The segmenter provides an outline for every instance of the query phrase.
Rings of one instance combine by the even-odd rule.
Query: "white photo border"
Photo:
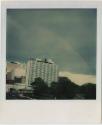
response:
[[[58,0],[53,1],[49,0],[43,1],[37,0],[39,1],[10,1],[2,2],[1,11],[1,49],[1,62],[0,66],[1,70],[0,87],[0,96],[1,104],[2,112],[0,112],[0,122],[15,123],[13,122],[32,123],[47,123],[51,122],[60,123],[77,123],[81,122],[92,123],[97,123],[101,122],[101,81],[102,83],[101,74],[102,76],[101,72],[102,66],[101,68],[102,60],[102,53],[101,48],[102,50],[102,43],[101,45],[102,39],[102,11],[102,2],[91,2],[71,1],[62,1],[64,0],[56,1]],[[97,93],[96,100],[11,100],[6,100],[6,75],[5,77],[6,71],[6,10],[9,9],[17,9],[19,8],[26,9],[30,8],[37,9],[42,9],[46,8],[47,9],[51,8],[52,9],[57,8],[55,9],[66,8],[96,8],[97,10],[97,49],[96,47],[97,52],[96,75],[96,91]],[[13,113],[15,111],[17,112],[14,116]],[[11,113],[12,115],[8,115]]]

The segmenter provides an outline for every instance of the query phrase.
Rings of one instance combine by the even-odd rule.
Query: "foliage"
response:
[[[81,86],[79,86],[71,81],[71,80],[66,77],[59,77],[59,78],[58,82],[52,82],[50,87],[48,87],[48,85],[40,78],[36,78],[35,82],[32,83],[34,98],[39,99],[96,99],[96,85],[91,83],[85,84]]]
[[[55,91],[56,95],[56,99],[73,99],[75,95],[78,90],[78,85],[74,84],[72,81],[65,77],[60,77],[58,82],[56,86],[56,91],[55,89],[56,93]]]
[[[33,96],[34,94],[33,98],[40,99],[47,99],[51,98],[50,91],[50,89],[46,83],[39,77],[40,78],[36,78],[35,81],[31,84],[33,89]]]
[[[87,83],[85,84],[80,87],[80,93],[82,93],[84,95],[85,99],[96,99],[96,85],[91,83]]]
[[[31,83],[32,91],[30,91],[30,92],[26,90],[18,91],[12,88],[11,88],[9,92],[6,93],[6,98],[9,99],[55,99],[59,100],[72,99],[96,99],[96,85],[91,83],[87,83],[82,85],[83,86],[79,86],[71,81],[71,80],[66,77],[59,77],[59,78],[58,82],[52,82],[50,86],[50,88],[47,83],[46,83],[39,77],[38,79],[37,77],[33,83]]]

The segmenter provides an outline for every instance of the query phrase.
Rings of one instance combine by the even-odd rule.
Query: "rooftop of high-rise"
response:
[[[51,59],[43,58],[45,59],[35,58],[30,58],[30,60],[34,60],[34,61],[47,63],[53,64],[54,63]]]

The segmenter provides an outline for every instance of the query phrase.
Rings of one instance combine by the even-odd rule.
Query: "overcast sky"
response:
[[[96,70],[96,17],[96,10],[94,9],[77,9],[47,10],[41,10],[28,9],[30,10],[24,9],[13,9],[9,9],[7,12],[7,60],[10,61],[27,61],[28,57],[49,58],[51,59],[58,64],[60,70],[63,71],[67,71],[76,73],[89,74],[95,74]]]

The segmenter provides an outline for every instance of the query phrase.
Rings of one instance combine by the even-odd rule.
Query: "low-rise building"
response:
[[[44,60],[38,59],[30,59],[30,61],[29,59],[27,63],[26,74],[26,85],[28,86],[32,85],[30,84],[35,81],[35,79],[39,77],[43,80],[44,80],[44,82],[48,84],[49,87],[52,82],[57,82],[58,80],[58,67],[50,58],[49,60],[45,59]]]

